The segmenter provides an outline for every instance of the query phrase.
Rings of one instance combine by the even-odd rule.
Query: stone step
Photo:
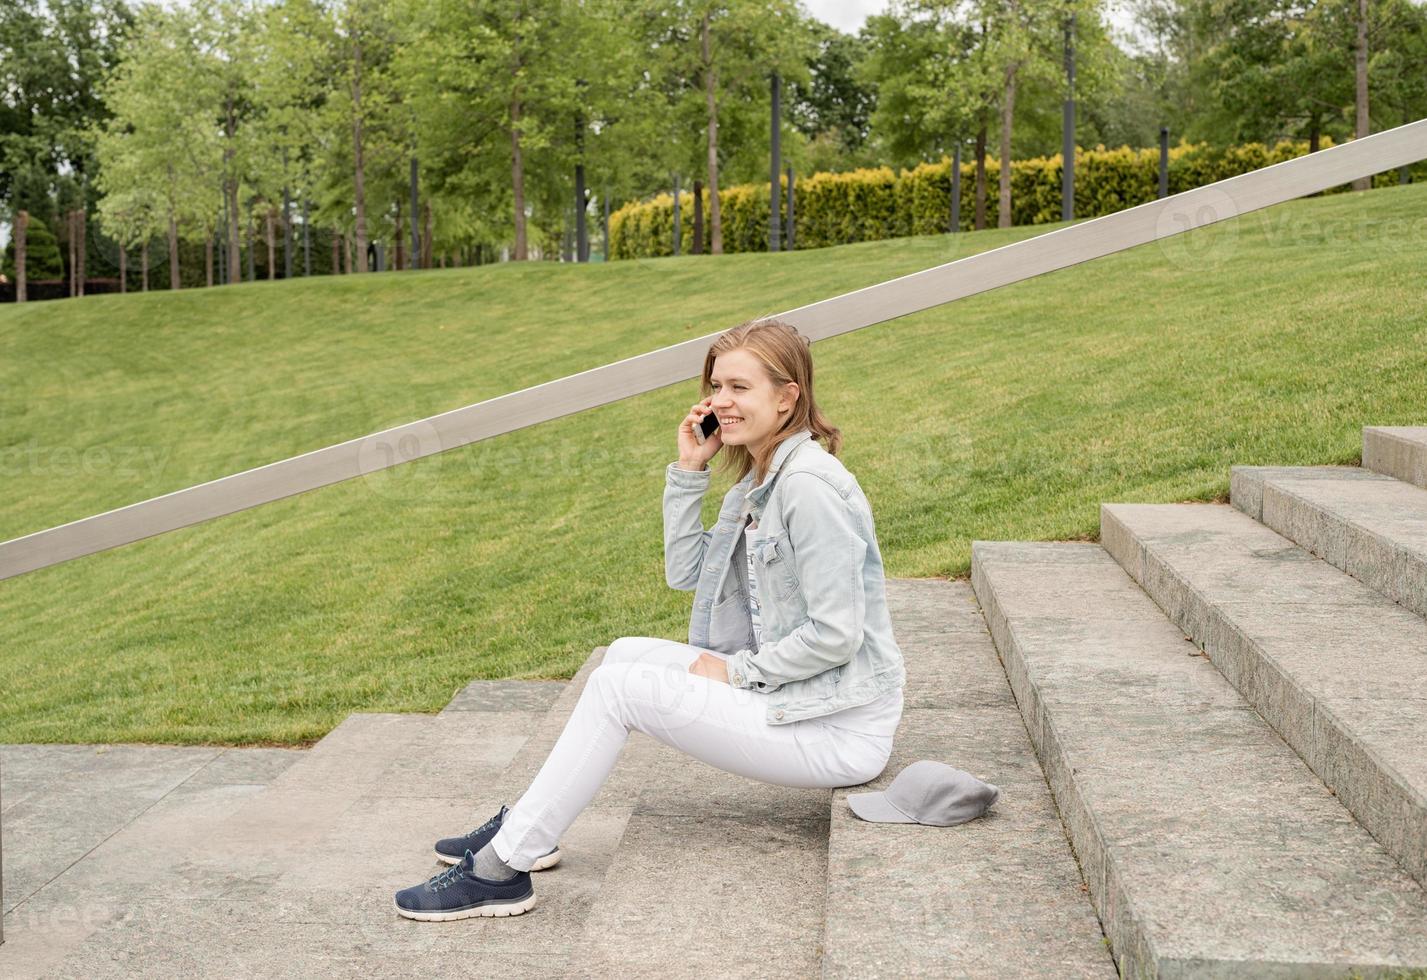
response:
[[[1239,510],[1393,600],[1422,615],[1427,615],[1427,490],[1357,467],[1264,467],[1234,466],[1231,470],[1231,503]]]
[[[968,583],[929,579],[887,581],[887,593],[896,635],[908,671],[903,717],[886,770],[867,785],[833,790],[827,857],[826,923],[823,977],[916,976],[1079,977],[1115,978],[1115,968],[1003,670]],[[983,817],[952,827],[867,822],[851,813],[847,795],[885,789],[902,769],[921,758],[941,761],[998,785],[1003,795]]]
[[[637,802],[575,957],[579,976],[659,976],[706,973],[724,976],[1047,975],[1113,977],[1115,971],[985,628],[964,583],[889,580],[887,587],[898,639],[907,657],[909,684],[901,729],[888,770],[871,784],[828,791],[780,787],[727,774],[636,733],[621,760],[637,778]],[[937,758],[993,776],[1004,798],[985,818],[954,829],[868,823],[855,817],[845,803],[847,793],[884,788],[902,767],[918,758]]]
[[[76,915],[93,928],[69,936],[70,948],[51,951],[45,975],[315,975],[379,962],[388,972],[409,973],[415,964],[437,965],[450,953],[433,932],[413,933],[391,907],[392,893],[440,870],[430,849],[435,838],[470,829],[473,817],[494,803],[491,788],[547,708],[527,697],[510,711],[460,710],[461,697],[442,715],[353,714],[260,791],[199,813],[190,808],[155,808],[116,834],[36,896],[44,915]],[[492,955],[525,955],[509,932]]]
[[[127,845],[135,839],[128,827],[140,819],[152,822],[211,821],[239,806],[307,753],[294,749],[190,747],[147,745],[9,745],[0,750],[5,806],[5,943],[0,946],[0,977],[16,978],[52,975],[66,955],[106,922],[127,912],[121,899],[101,888],[75,895],[68,884],[87,879],[90,859],[118,862],[104,871],[122,884],[125,876],[143,873]]]
[[[1364,427],[1363,432],[1363,465],[1366,469],[1427,489],[1427,426],[1411,427]]]
[[[1294,753],[1100,546],[1076,543],[973,542],[973,583],[1122,976],[1322,977],[1427,966],[1427,894],[1351,816]]]
[[[1183,631],[1199,644],[1222,673],[1297,752],[1357,819],[1420,882],[1427,886],[1427,674],[1427,621],[1229,506],[1194,504],[1153,505],[1107,504],[1102,507],[1101,539],[1104,546]]]

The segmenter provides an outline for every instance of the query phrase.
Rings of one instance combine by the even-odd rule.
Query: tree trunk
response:
[[[69,296],[72,298],[77,296],[77,263],[75,247],[76,233],[76,214],[74,210],[70,210],[66,216],[66,234],[69,264]]]
[[[1361,139],[1368,136],[1370,132],[1368,85],[1368,0],[1357,0],[1357,39],[1355,61],[1356,87],[1355,114],[1355,138]],[[1372,176],[1357,178],[1352,185],[1354,190],[1369,190],[1372,186]]]
[[[334,230],[331,241],[331,275],[339,275],[341,271],[341,260],[339,251],[340,245],[340,235]]]
[[[426,269],[432,268],[432,221],[430,204],[427,200],[422,206],[422,220],[423,228],[422,239],[421,268]]]
[[[149,271],[148,248],[148,242],[147,235],[141,244],[142,291],[147,292],[149,288]]]
[[[351,274],[353,266],[353,257],[352,240],[345,232],[342,235],[343,267],[343,274]]]
[[[127,294],[127,247],[124,242],[118,241],[119,253],[119,268],[120,290],[121,294]]]
[[[265,211],[267,258],[267,277],[269,281],[275,281],[276,275],[275,210],[270,204]]]
[[[367,273],[367,229],[365,207],[365,187],[361,80],[362,58],[361,41],[354,25],[352,30],[354,66],[352,86],[354,155],[354,194],[356,265],[358,273]]]
[[[85,295],[87,238],[87,213],[82,206],[76,213],[77,244],[77,287],[79,296]]]
[[[205,243],[205,260],[206,282],[207,287],[211,288],[213,286],[214,274],[214,250],[213,243],[214,231],[211,227],[206,230]]]
[[[29,219],[28,211],[21,210],[17,213],[14,230],[15,242],[16,302],[27,302],[27,234]]]
[[[705,80],[705,91],[707,123],[708,188],[710,203],[710,254],[721,255],[723,250],[721,213],[718,178],[717,137],[718,128],[716,99],[717,73],[712,61],[710,38],[710,15],[706,12],[701,23],[701,49]]]
[[[176,217],[171,209],[169,216],[168,230],[169,265],[170,285],[171,290],[179,289],[181,284],[179,271],[178,242]]]
[[[1011,139],[1019,62],[1013,62],[1006,69],[1001,108],[1000,157],[999,171],[998,228],[1008,228],[1012,226],[1011,202]]]
[[[987,129],[984,117],[976,137],[975,153],[976,157],[975,200],[975,230],[983,230],[986,226],[986,204],[987,190],[986,167]]]
[[[512,170],[515,230],[514,259],[521,262],[528,258],[524,179],[520,123],[522,116],[522,105],[518,94],[512,98],[510,109],[511,119]]]
[[[240,280],[239,262],[240,258],[237,222],[238,209],[237,194],[237,180],[231,176],[232,161],[235,154],[233,143],[236,132],[236,122],[231,91],[226,99],[226,140],[224,150],[224,185],[229,218],[227,224],[228,250],[227,273],[228,284],[232,284]]]

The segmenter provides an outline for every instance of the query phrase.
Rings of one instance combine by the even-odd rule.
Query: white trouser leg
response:
[[[630,732],[638,730],[719,769],[764,782],[794,787],[817,788],[858,785],[874,778],[886,767],[891,741],[862,736],[825,726],[818,718],[771,726],[765,719],[767,695],[688,673],[701,648],[658,638],[626,637],[611,643],[601,664],[593,670],[564,730],[534,780],[507,814],[492,844],[497,855],[513,868],[527,871],[536,858],[548,852],[598,792],[613,769]]]

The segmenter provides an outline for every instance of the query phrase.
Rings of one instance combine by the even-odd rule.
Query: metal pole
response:
[[[951,182],[950,231],[954,233],[960,231],[961,166],[961,142],[959,137],[954,147],[952,167]]]
[[[408,269],[421,269],[421,259],[420,212],[418,158],[414,155],[410,161],[410,214],[411,236],[411,250],[408,260]]]
[[[1069,221],[1074,218],[1075,111],[1075,69],[1074,42],[1076,15],[1072,11],[1067,18],[1065,29],[1065,51],[1064,56],[1067,90],[1063,108],[1062,220]]]
[[[693,184],[693,191],[692,204],[694,209],[692,245],[691,253],[697,255],[703,254],[703,247],[704,231],[702,181],[696,178]]]
[[[608,187],[606,187],[603,196],[603,228],[602,228],[604,243],[604,261],[609,262],[611,258],[611,248],[609,230],[610,200]]]
[[[677,173],[674,177],[673,222],[673,255],[678,257],[681,253],[681,211],[680,207],[681,179]]]
[[[1162,199],[1168,196],[1168,148],[1169,128],[1161,125],[1160,132],[1159,186],[1158,191],[1158,197]]]
[[[769,248],[770,253],[779,251],[779,228],[780,224],[779,205],[781,196],[779,187],[780,165],[780,107],[781,89],[779,76],[775,71],[771,79],[771,154]]]
[[[789,166],[786,171],[787,181],[786,231],[785,236],[786,247],[787,251],[793,251],[795,246],[795,187],[793,166]]]

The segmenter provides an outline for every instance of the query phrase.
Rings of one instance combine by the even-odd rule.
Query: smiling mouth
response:
[[[720,418],[720,427],[726,427],[740,423],[743,420],[740,418]]]

